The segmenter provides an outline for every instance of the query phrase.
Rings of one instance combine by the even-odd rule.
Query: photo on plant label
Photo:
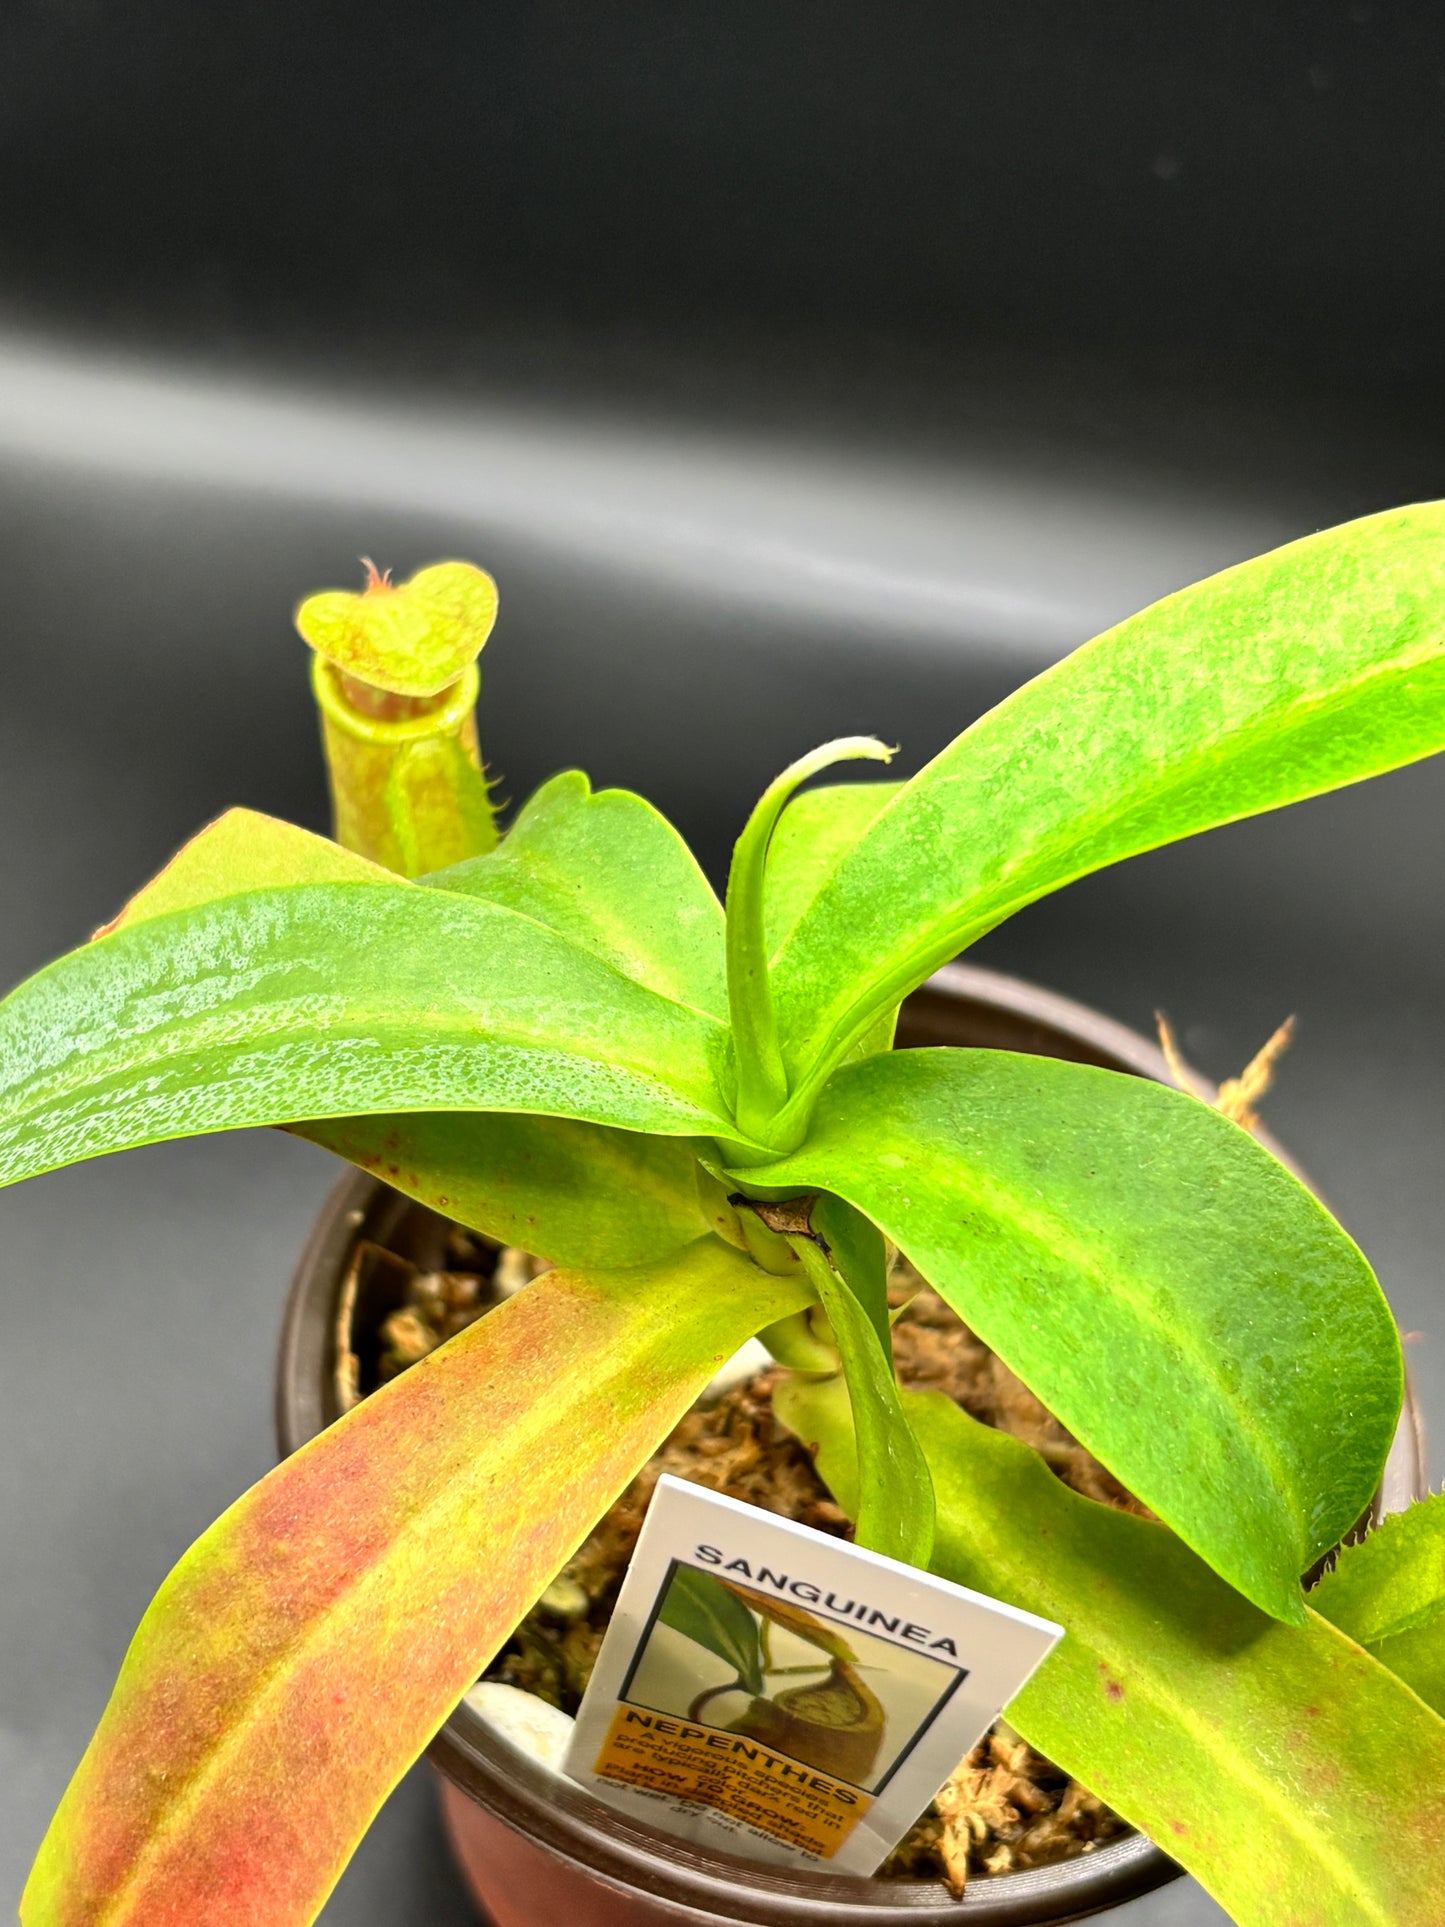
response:
[[[631,1704],[754,1740],[763,1747],[872,1794],[879,1791],[964,1678],[967,1669],[676,1561],[620,1695]],[[844,1596],[837,1603],[840,1619],[855,1603]]]

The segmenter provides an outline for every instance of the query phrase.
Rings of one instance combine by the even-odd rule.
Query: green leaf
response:
[[[885,805],[904,787],[896,780],[828,785],[796,794],[777,823],[768,849],[765,891],[765,927],[769,955],[776,955],[843,855],[852,847]]]
[[[24,1927],[237,1927],[307,1927],[387,1794],[519,1619],[728,1355],[764,1320],[785,1315],[804,1301],[801,1283],[768,1277],[714,1238],[659,1266],[590,1276],[552,1271],[381,1390],[256,1485],[203,1536],[166,1580],[134,1639],[109,1706],[44,1841],[20,1907]]]
[[[810,1215],[811,1226],[825,1241],[832,1264],[860,1304],[873,1327],[886,1358],[891,1359],[891,1320],[886,1287],[890,1258],[885,1239],[871,1221],[840,1198],[824,1193],[815,1200]]]
[[[556,934],[499,905],[408,885],[349,882],[250,892],[123,927],[29,979],[0,1006],[0,1182],[152,1140],[243,1126],[375,1112],[472,1109],[556,1114],[665,1135],[713,1134],[727,1121],[715,1079],[726,1043],[723,1026],[635,984]]]
[[[712,1228],[699,1203],[695,1160],[687,1140],[654,1137],[561,1118],[534,1118],[515,1113],[422,1112],[353,1116],[288,1125],[462,1223],[565,1264],[626,1266],[659,1258]],[[199,832],[157,877],[129,902],[107,931],[251,890],[294,883],[364,880],[395,887],[395,874],[293,824],[236,808]]]
[[[934,1497],[927,1465],[903,1413],[891,1359],[891,1344],[881,1339],[859,1297],[835,1271],[817,1244],[807,1237],[790,1237],[828,1318],[841,1359],[857,1428],[858,1476],[857,1543],[910,1565],[926,1566],[932,1546],[934,1531]]]
[[[770,955],[766,924],[766,879],[771,842],[785,809],[798,788],[816,774],[842,760],[858,758],[888,762],[894,752],[873,737],[854,737],[832,740],[794,762],[770,784],[752,812],[736,844],[730,866],[726,911],[727,990],[737,1088],[735,1111],[742,1134],[758,1135],[785,1101],[788,1089],[775,1026],[770,981]]]
[[[1063,1486],[1029,1447],[974,1422],[939,1393],[903,1395],[932,1471],[940,1507],[933,1568],[948,1578],[1064,1625],[1065,1637],[1005,1711],[1022,1736],[1158,1842],[1209,1890],[1240,1927],[1438,1927],[1445,1818],[1445,1723],[1383,1667],[1312,1612],[1301,1627],[1271,1621],[1231,1590],[1165,1528],[1081,1498]],[[818,1443],[822,1475],[846,1509],[855,1504],[847,1402],[838,1384],[794,1381],[775,1392],[775,1410],[800,1438]]]
[[[362,881],[395,887],[396,874],[330,841],[282,820],[235,807],[214,820],[183,845],[162,871],[127,902],[116,918],[96,932],[97,938],[152,918],[249,891],[300,883]]]
[[[677,1565],[659,1613],[661,1622],[704,1648],[732,1668],[750,1694],[761,1695],[765,1689],[758,1623],[736,1594],[717,1579],[688,1565]]]
[[[616,789],[593,792],[584,774],[569,770],[551,779],[532,796],[497,850],[425,878],[427,886],[475,896],[529,916],[651,990],[723,1021],[727,1017],[723,911],[685,842],[660,813],[638,795]]]
[[[766,881],[765,923],[769,955],[775,958],[795,925],[843,856],[882,809],[902,789],[901,783],[887,781],[828,786],[795,795],[778,823],[769,847]],[[896,1004],[883,1010],[875,1017],[848,1053],[849,1061],[891,1049],[898,1013]]]
[[[499,1113],[438,1112],[357,1116],[289,1125],[294,1134],[315,1141],[463,1225],[561,1264],[618,1267],[659,1259],[710,1230],[699,1200],[696,1163],[689,1140],[649,1136],[561,1118]]]
[[[1120,858],[1402,765],[1445,747],[1445,505],[1435,503],[1382,514],[1299,542],[1171,596],[1075,652],[986,715],[906,785],[841,861],[794,929],[777,962],[772,995],[794,1103],[777,1142],[797,1141],[813,1093],[876,1012],[898,1002],[936,967],[1028,902]]]
[[[1437,1495],[1387,1518],[1359,1543],[1343,1547],[1335,1564],[1310,1595],[1310,1606],[1377,1657],[1438,1712],[1445,1712],[1445,1495]]]
[[[1196,1100],[1147,1081],[1077,1064],[1005,1052],[922,1049],[889,1054],[840,1071],[822,1094],[807,1144],[776,1164],[749,1167],[747,1181],[781,1189],[835,1191],[865,1213],[1094,1454],[1215,1568],[1268,1613],[1300,1621],[1299,1575],[1348,1531],[1368,1504],[1391,1440],[1403,1388],[1399,1342],[1387,1307],[1361,1254],[1312,1196],[1247,1134]]]

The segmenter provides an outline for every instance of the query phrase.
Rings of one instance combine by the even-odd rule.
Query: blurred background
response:
[[[1427,5],[908,4],[674,5],[437,0],[184,9],[162,0],[11,0],[0,12],[0,805],[0,974],[9,985],[108,916],[188,832],[235,802],[325,827],[324,782],[291,606],[313,587],[358,585],[360,554],[399,571],[457,554],[497,575],[503,616],[483,659],[482,743],[512,797],[568,764],[652,795],[719,872],[750,800],[787,759],[831,734],[868,730],[900,743],[911,770],[1016,683],[1153,597],[1296,534],[1445,488],[1445,17]],[[0,1200],[6,1314],[0,1360],[5,1580],[0,1606],[0,1872],[14,1893],[150,1593],[190,1539],[270,1462],[269,1383],[281,1292],[331,1171],[311,1147],[263,1134],[152,1150],[40,1181]],[[1445,1437],[1445,1313],[1439,768],[1424,767],[1122,867],[1018,918],[974,953],[1146,1029],[1161,1006],[1210,1075],[1233,1074],[1288,1011],[1300,1028],[1267,1115],[1372,1255],[1406,1329],[1429,1415]],[[419,1772],[397,1793],[327,1911],[330,1926],[467,1920]],[[1187,1882],[1125,1909],[1130,1927],[1201,1927],[1224,1917]]]

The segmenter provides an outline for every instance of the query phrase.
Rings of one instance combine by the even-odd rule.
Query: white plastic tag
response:
[[[577,1720],[564,1770],[602,1801],[686,1839],[755,1860],[865,1874],[874,1870],[1062,1635],[1059,1626],[810,1528],[664,1475],[657,1486]]]

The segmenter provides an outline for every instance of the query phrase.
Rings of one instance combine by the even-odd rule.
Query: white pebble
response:
[[[465,1696],[465,1704],[478,1714],[492,1729],[520,1751],[560,1774],[574,1726],[573,1718],[535,1695],[501,1682],[482,1679]]]

